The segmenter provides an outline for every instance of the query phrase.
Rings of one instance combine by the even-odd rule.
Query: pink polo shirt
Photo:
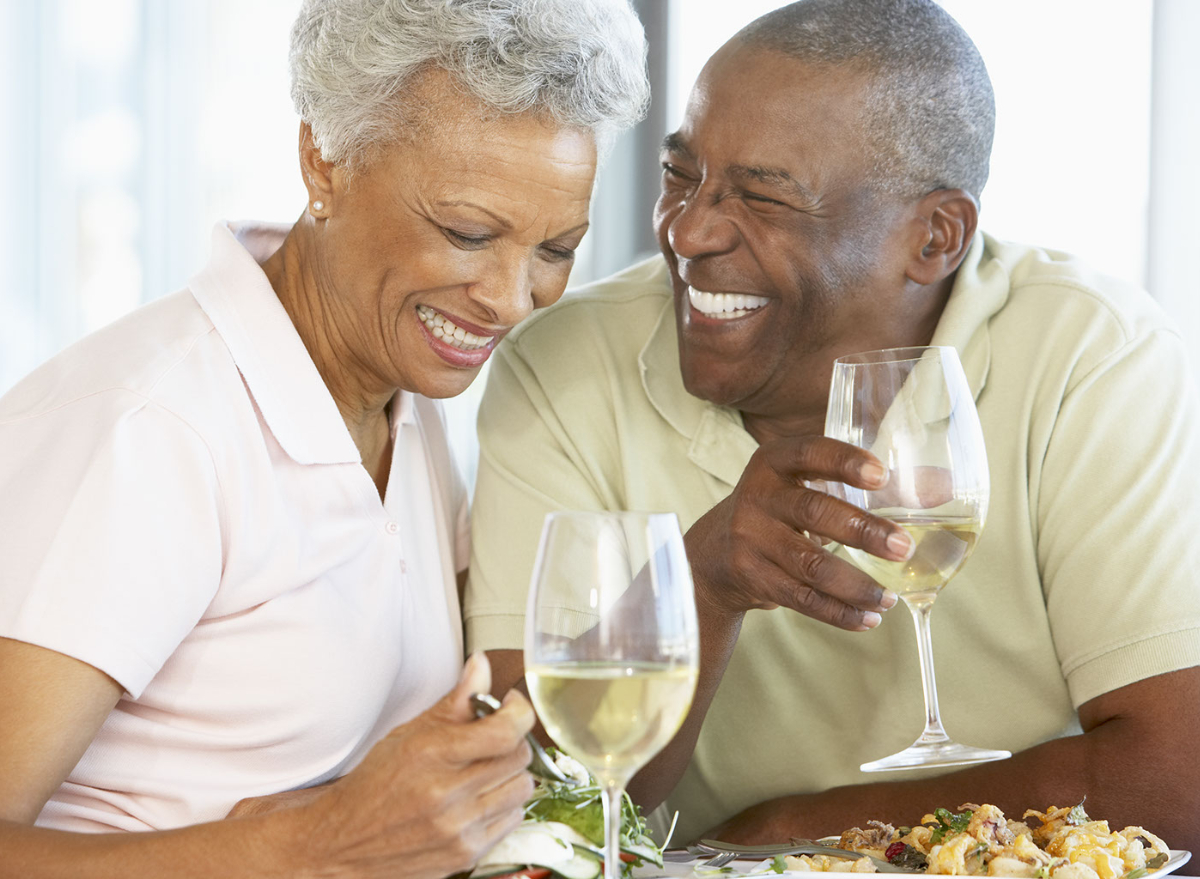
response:
[[[61,352],[0,399],[0,634],[68,654],[107,672],[127,691],[79,763],[38,819],[42,826],[79,830],[168,828],[223,817],[240,798],[308,786],[345,774],[390,729],[422,712],[452,687],[462,663],[462,639],[455,575],[467,562],[466,495],[450,454],[439,403],[401,391],[392,405],[394,451],[386,498],[382,502],[332,398],[258,263],[279,247],[287,228],[221,226],[214,229],[212,261],[184,290],[150,304]]]

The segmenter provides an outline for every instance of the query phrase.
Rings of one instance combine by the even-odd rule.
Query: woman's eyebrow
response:
[[[468,207],[479,211],[491,217],[503,230],[508,231],[512,229],[510,221],[483,206],[473,202],[461,200],[454,201],[438,201],[434,203],[440,207]]]

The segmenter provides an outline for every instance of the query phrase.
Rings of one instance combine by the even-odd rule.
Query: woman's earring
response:
[[[324,202],[320,200],[316,200],[312,202],[311,209],[315,212],[320,211],[324,209]]]

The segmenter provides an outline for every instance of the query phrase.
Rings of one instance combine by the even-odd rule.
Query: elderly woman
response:
[[[463,662],[456,575],[466,562],[465,493],[454,471],[437,402],[466,388],[504,335],[532,311],[560,297],[587,221],[597,154],[616,129],[635,121],[645,105],[644,40],[627,0],[307,0],[293,31],[291,62],[306,210],[291,228],[219,225],[209,265],[187,286],[61,352],[0,401],[0,877],[324,875],[435,877],[464,869],[517,822],[530,786],[523,735],[533,723],[530,707],[516,695],[488,719],[472,721],[466,696],[490,688],[485,661]]]

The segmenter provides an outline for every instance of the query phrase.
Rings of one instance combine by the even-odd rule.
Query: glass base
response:
[[[864,772],[874,772],[932,767],[942,767],[973,764],[1011,758],[1011,751],[984,749],[959,744],[950,740],[936,741],[923,741],[919,739],[912,746],[894,754],[877,760],[862,764],[859,769]]]

